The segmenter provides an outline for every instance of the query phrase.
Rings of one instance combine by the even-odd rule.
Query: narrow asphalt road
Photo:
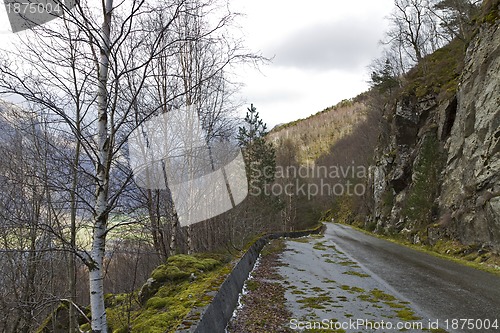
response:
[[[274,270],[262,271],[257,282],[247,284],[246,293],[242,300],[242,310],[255,315],[249,323],[253,325],[258,316],[268,317],[268,313],[259,313],[259,309],[246,305],[245,297],[251,296],[257,299],[269,297],[268,302],[279,299],[285,310],[272,322],[283,327],[279,330],[262,330],[262,332],[326,332],[351,333],[430,332],[434,333],[455,332],[500,332],[500,277],[377,238],[343,225],[328,223],[324,234],[284,240],[276,261],[271,264]],[[244,328],[249,316],[240,316],[237,310],[232,318]],[[280,285],[269,295],[269,289],[260,290],[260,284]],[[265,326],[265,321],[256,323]]]
[[[439,319],[441,327],[450,332],[500,332],[500,328],[488,330],[484,328],[462,328],[463,321],[459,322],[458,326],[452,327],[453,320],[474,319],[474,326],[484,323],[487,318],[492,324],[496,319],[500,326],[500,277],[433,256],[396,244],[370,236],[344,225],[328,223],[323,244],[332,243],[337,249],[357,263],[359,267],[388,290],[404,300],[410,302],[412,307],[419,313],[431,320]]]

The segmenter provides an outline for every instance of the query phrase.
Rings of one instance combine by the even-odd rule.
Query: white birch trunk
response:
[[[96,164],[96,174],[97,182],[95,211],[96,213],[91,254],[91,267],[89,267],[90,301],[92,318],[91,327],[93,333],[108,333],[104,299],[104,295],[103,280],[104,276],[103,267],[103,261],[105,253],[105,242],[108,214],[107,209],[108,201],[109,159],[110,139],[108,136],[107,86],[110,49],[110,29],[112,13],[113,0],[106,0],[103,10],[102,38],[102,42],[98,67],[98,88],[97,92],[98,112],[98,160]]]

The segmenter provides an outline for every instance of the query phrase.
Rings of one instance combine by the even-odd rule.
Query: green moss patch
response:
[[[382,291],[378,289],[373,289],[371,292],[372,296],[378,301],[395,301],[396,299],[395,297]]]
[[[165,264],[159,266],[151,273],[151,278],[141,291],[129,294],[107,295],[106,300],[108,324],[111,332],[157,333],[174,332],[178,326],[182,324],[188,314],[192,309],[208,305],[214,295],[213,291],[217,289],[231,270],[232,266],[229,262],[231,258],[225,255],[204,253],[192,255],[178,255],[170,257]],[[183,323],[189,326],[188,322]]]
[[[371,276],[367,274],[354,271],[347,271],[342,273],[342,274],[348,275],[361,277],[362,278],[366,278]]]
[[[459,78],[464,66],[464,61],[466,46],[464,42],[458,39],[455,39],[447,45],[424,58],[418,65],[409,72],[407,76],[408,81],[403,94],[414,96],[420,98],[430,94],[438,96],[442,99],[451,98],[457,91]]]
[[[332,298],[327,294],[325,293],[320,295],[311,297],[306,297],[297,301],[299,303],[303,304],[301,308],[318,309],[324,309],[326,308],[325,304],[332,302]]]
[[[310,241],[310,239],[306,238],[297,238],[293,239],[294,238],[290,239],[292,242],[305,243],[309,243]]]
[[[345,260],[338,263],[341,264],[339,265],[350,267],[356,268],[360,268],[360,267],[356,262],[349,260]]]
[[[414,311],[408,308],[400,310],[399,309],[396,313],[398,318],[399,318],[404,321],[420,320],[422,318],[415,315]]]
[[[388,294],[376,288],[367,293],[357,296],[364,301],[367,301],[372,303],[385,302],[392,302],[396,300],[397,299],[393,296]]]
[[[498,0],[486,0],[483,2],[482,9],[481,18],[479,19],[479,23],[483,23],[494,24],[499,17],[500,16],[499,11],[500,1]]]
[[[324,243],[325,242],[318,242],[313,245],[313,249],[322,251],[326,251],[327,249],[327,248]]]

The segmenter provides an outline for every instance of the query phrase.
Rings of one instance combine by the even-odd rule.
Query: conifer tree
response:
[[[243,154],[245,159],[248,179],[252,188],[262,188],[267,184],[273,181],[276,167],[275,156],[275,149],[271,143],[266,141],[265,137],[267,133],[267,126],[260,117],[252,103],[246,114],[244,121],[244,125],[239,127],[239,132],[237,137],[239,144],[243,149]]]
[[[382,68],[374,70],[371,74],[371,85],[378,90],[383,93],[387,92],[391,93],[393,89],[397,87],[399,84],[398,80],[394,77],[393,70],[392,66],[388,58]]]

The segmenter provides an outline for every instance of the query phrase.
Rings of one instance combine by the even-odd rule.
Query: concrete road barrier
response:
[[[191,323],[190,327],[176,331],[180,333],[223,333],[232,315],[238,304],[238,298],[243,288],[244,284],[253,268],[260,253],[264,246],[271,240],[283,237],[292,238],[297,238],[320,233],[326,228],[323,224],[315,229],[300,231],[274,233],[259,238],[246,252],[233,269],[222,284],[220,288],[216,293],[210,304],[202,309],[194,309],[186,318],[200,318],[197,322]]]

